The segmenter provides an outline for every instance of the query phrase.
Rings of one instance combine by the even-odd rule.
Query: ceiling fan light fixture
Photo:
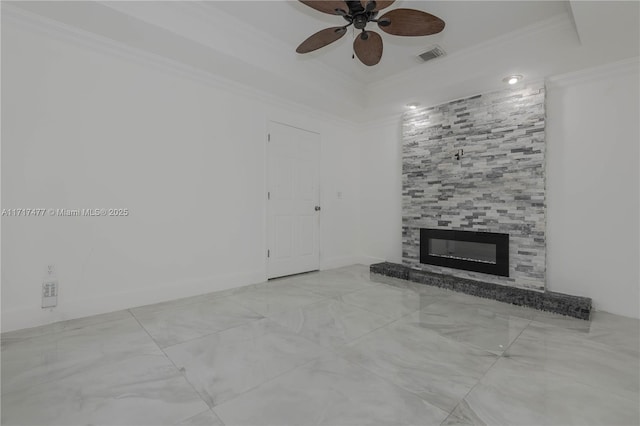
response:
[[[523,79],[523,76],[521,75],[511,75],[504,78],[503,77],[503,82],[504,82],[510,85],[513,85],[519,82]]]

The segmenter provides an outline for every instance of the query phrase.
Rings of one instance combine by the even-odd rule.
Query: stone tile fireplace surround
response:
[[[480,95],[406,113],[403,118],[402,265],[384,262],[370,266],[371,277],[392,277],[588,320],[591,313],[591,299],[546,291],[545,118],[545,86],[541,83],[513,90],[505,90]]]
[[[545,219],[545,88],[541,83],[514,90],[506,90],[484,94],[406,113],[403,119],[403,264],[412,269],[507,286],[540,291],[545,291],[545,258],[546,254]],[[421,229],[465,231],[500,233],[509,235],[509,268],[507,277],[420,263],[420,239]]]

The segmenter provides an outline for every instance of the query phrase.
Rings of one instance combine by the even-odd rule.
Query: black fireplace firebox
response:
[[[420,263],[447,267],[507,277],[509,276],[509,235],[499,233],[430,229],[420,228]]]

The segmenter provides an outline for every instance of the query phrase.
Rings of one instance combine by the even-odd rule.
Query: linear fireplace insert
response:
[[[420,263],[441,266],[502,276],[509,276],[509,235],[499,233],[430,229],[420,228]]]

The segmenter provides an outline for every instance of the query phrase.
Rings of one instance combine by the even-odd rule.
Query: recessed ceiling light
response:
[[[523,79],[523,76],[521,75],[512,75],[505,77],[503,80],[503,82],[513,85],[519,82]]]
[[[420,105],[420,104],[416,102],[411,102],[413,103],[410,103],[406,105],[409,109],[414,110]]]

